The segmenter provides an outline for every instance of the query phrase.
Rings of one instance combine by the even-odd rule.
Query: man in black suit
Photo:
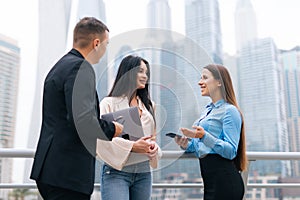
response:
[[[35,180],[41,196],[46,200],[83,200],[90,199],[94,187],[96,139],[111,140],[122,132],[123,126],[116,122],[107,122],[99,118],[99,107],[95,84],[95,74],[91,64],[97,63],[105,52],[109,37],[108,32],[108,28],[100,21],[92,17],[86,17],[78,22],[74,30],[73,49],[61,58],[53,67],[48,74],[44,82],[43,103],[42,126],[30,178]]]

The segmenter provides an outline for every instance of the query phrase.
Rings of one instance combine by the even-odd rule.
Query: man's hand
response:
[[[122,133],[123,129],[123,125],[117,122],[113,121],[113,122],[115,126],[115,132],[114,137],[117,137]]]

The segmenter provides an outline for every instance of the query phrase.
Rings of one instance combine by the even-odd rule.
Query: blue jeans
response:
[[[135,173],[131,173],[117,170],[105,164],[104,164],[102,169],[101,182],[101,199],[104,200],[151,200],[152,184],[152,176],[151,172]]]

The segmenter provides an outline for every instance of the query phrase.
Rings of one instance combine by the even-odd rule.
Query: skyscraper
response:
[[[196,41],[196,43],[204,48],[215,63],[222,63],[222,43],[220,23],[219,7],[218,0],[186,0],[185,11],[185,28],[186,36]]]
[[[170,31],[171,27],[171,12],[168,0],[149,0],[147,7],[147,27],[149,28],[147,31],[147,44],[144,46],[151,46],[150,50],[145,52],[145,57],[150,62],[152,78],[151,76],[151,94],[154,101],[159,106],[156,112],[158,114],[156,120],[159,133],[157,140],[162,149],[165,145],[165,138],[163,133],[171,130],[169,129],[175,122],[176,110],[174,109],[176,102],[172,92],[174,85],[170,84],[170,78],[174,80],[172,75],[174,71],[172,69],[174,66],[174,61],[175,57],[169,52],[164,51],[167,49],[172,49],[173,45],[172,40],[172,36]],[[154,179],[161,180],[163,172],[158,170],[154,175]],[[152,48],[152,41],[156,43],[159,48]]]
[[[152,68],[152,77],[154,82],[153,97],[159,107],[157,111],[158,116],[156,120],[157,124],[158,141],[160,146],[163,150],[178,150],[180,149],[173,139],[164,135],[169,132],[179,132],[180,127],[191,127],[193,122],[199,115],[200,111],[198,102],[200,93],[197,83],[200,77],[200,67],[204,63],[211,63],[209,57],[197,43],[189,38],[170,31],[170,9],[167,0],[157,1],[150,0],[148,7],[148,27],[167,30],[164,32],[151,29],[149,36],[149,46],[151,46],[151,41],[157,42],[158,40],[161,43],[160,48],[152,48],[149,57]],[[154,173],[154,181],[170,181],[174,183],[181,180],[165,180],[169,177],[181,177],[179,174],[183,172],[187,172],[186,176],[189,178],[199,177],[199,166],[197,160],[183,160],[175,159],[165,160],[160,161],[159,170]],[[165,190],[157,189],[154,193],[162,194],[161,198],[164,199],[164,194],[167,194],[173,190]],[[175,189],[178,195],[181,189]]]
[[[238,53],[244,45],[245,46],[248,42],[249,42],[255,39],[257,39],[257,30],[256,15],[254,9],[252,5],[251,0],[238,0],[236,5],[235,16],[235,23],[236,43],[236,49]]]
[[[235,64],[236,65],[236,69],[234,70],[230,70],[232,74],[232,76],[233,82],[238,83],[238,66],[237,64],[238,60],[239,54],[243,46],[245,46],[252,41],[253,41],[258,38],[257,37],[257,29],[256,16],[255,11],[252,5],[251,0],[237,0],[237,2],[235,12],[235,25],[236,45],[236,49],[237,55],[235,59],[235,63],[233,63],[234,61],[229,64],[226,63],[227,66],[232,69],[232,68]],[[239,88],[239,84],[234,84],[237,99],[240,100],[239,93],[240,89]],[[227,59],[230,56],[226,56]]]
[[[28,148],[35,149],[39,135],[41,123],[42,95],[43,83],[46,75],[50,69],[56,62],[59,59],[68,51],[72,48],[73,30],[79,19],[85,16],[93,16],[102,20],[105,21],[105,8],[102,0],[91,0],[85,1],[81,0],[77,1],[67,0],[55,0],[51,1],[43,0],[39,0],[39,36],[38,57],[37,68],[36,87],[32,117],[29,133]],[[98,81],[103,81],[103,88],[107,88],[107,78],[105,77],[100,80],[102,73],[101,68],[97,67],[95,69]],[[28,160],[25,166],[24,181],[27,182],[31,168],[32,161]],[[106,94],[108,90],[100,90]],[[105,63],[105,58],[100,61]],[[79,4],[75,4],[76,1]]]
[[[162,106],[166,112],[167,117],[165,118],[170,120],[168,117],[172,115],[169,109],[166,108],[167,104],[162,102],[165,98],[162,97],[163,93],[161,90],[162,88],[171,89],[166,86],[168,80],[164,80],[166,71],[172,72],[171,68],[174,66],[174,55],[169,54],[165,52],[165,49],[172,49],[173,44],[172,41],[172,36],[170,31],[171,27],[171,13],[169,4],[167,0],[149,0],[149,2],[147,5],[147,27],[149,28],[147,31],[147,37],[146,39],[148,43],[144,46],[152,46],[151,41],[155,41],[155,43],[161,48],[152,48],[148,51],[146,51],[145,55],[146,59],[150,62],[152,75],[151,80],[153,86],[151,91],[152,95],[157,104]],[[166,123],[162,124],[161,123],[162,120],[157,120],[158,126],[163,128],[165,130]],[[173,105],[171,101],[170,104]]]
[[[230,74],[232,81],[232,82],[234,89],[235,95],[238,101],[239,101],[239,89],[238,74],[237,57],[236,55],[230,56],[232,55],[224,54],[223,57],[223,64],[225,65],[228,70]]]
[[[104,0],[79,0],[78,7],[74,10],[78,12],[76,12],[76,16],[72,17],[72,19],[76,19],[76,23],[71,26],[70,26],[69,30],[72,31],[78,21],[84,17],[94,17],[100,20],[105,23],[106,23],[106,12],[105,5],[103,1]],[[96,74],[96,85],[99,98],[100,100],[108,94],[108,80],[107,59],[107,54],[105,54],[100,60],[100,62],[94,65],[94,69]],[[68,38],[72,38],[72,33],[70,33]]]
[[[31,149],[35,149],[37,144],[37,140],[39,136],[41,123],[42,109],[42,99],[43,83],[45,78],[47,74],[50,69],[61,56],[65,53],[66,49],[71,8],[71,0],[55,0],[51,1],[43,0],[39,0],[39,30],[38,53],[37,69],[36,78],[34,102],[28,139],[28,143],[27,147]],[[29,182],[29,173],[31,169],[32,159],[28,159],[25,165],[24,178],[24,182]]]
[[[290,148],[289,150],[292,152],[300,152],[300,47],[299,46],[287,51],[282,49],[280,55],[284,71],[284,78],[286,110],[287,124],[289,140]],[[299,161],[292,161],[292,176],[296,177],[300,175],[300,165]]]
[[[17,103],[20,63],[20,50],[18,46],[16,41],[3,35],[0,35],[0,148],[12,148],[14,144],[14,138],[15,132]],[[0,179],[1,183],[12,183],[12,159],[8,158],[0,158]],[[1,189],[0,194],[0,199],[7,199],[7,191]]]
[[[275,44],[271,38],[266,38],[264,39],[259,39],[250,43],[241,49],[238,66],[239,70],[240,100],[240,105],[244,115],[247,141],[247,147],[248,151],[288,151],[288,141],[284,95],[282,71],[281,65],[279,64],[278,51]],[[252,164],[251,165],[252,170],[256,170],[263,175],[270,173],[284,176],[288,174],[290,169],[287,161],[272,161],[273,164],[266,164],[263,162],[257,161]]]
[[[170,7],[168,1],[169,0],[150,0],[147,6],[147,27],[152,28],[158,28],[170,30],[171,28],[171,14]]]

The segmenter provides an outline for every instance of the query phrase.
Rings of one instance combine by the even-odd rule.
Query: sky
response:
[[[35,87],[38,37],[38,0],[0,0],[0,34],[8,36],[16,40],[21,50],[21,59],[17,116],[17,120],[15,140],[15,148],[26,148],[28,134]],[[298,20],[300,19],[300,0],[251,0],[257,16],[258,36],[260,38],[269,37],[273,38],[278,48],[283,49],[290,49],[300,44],[300,28]],[[124,32],[146,27],[146,23],[147,5],[150,0],[104,0],[106,7],[107,24],[110,30],[110,37],[113,37]],[[235,6],[237,0],[219,0],[223,49],[223,51],[234,56],[235,50],[235,40],[234,17]],[[184,0],[169,0],[171,11],[172,30],[183,34],[185,33],[184,20]],[[14,181],[20,181],[19,175],[14,174]]]

